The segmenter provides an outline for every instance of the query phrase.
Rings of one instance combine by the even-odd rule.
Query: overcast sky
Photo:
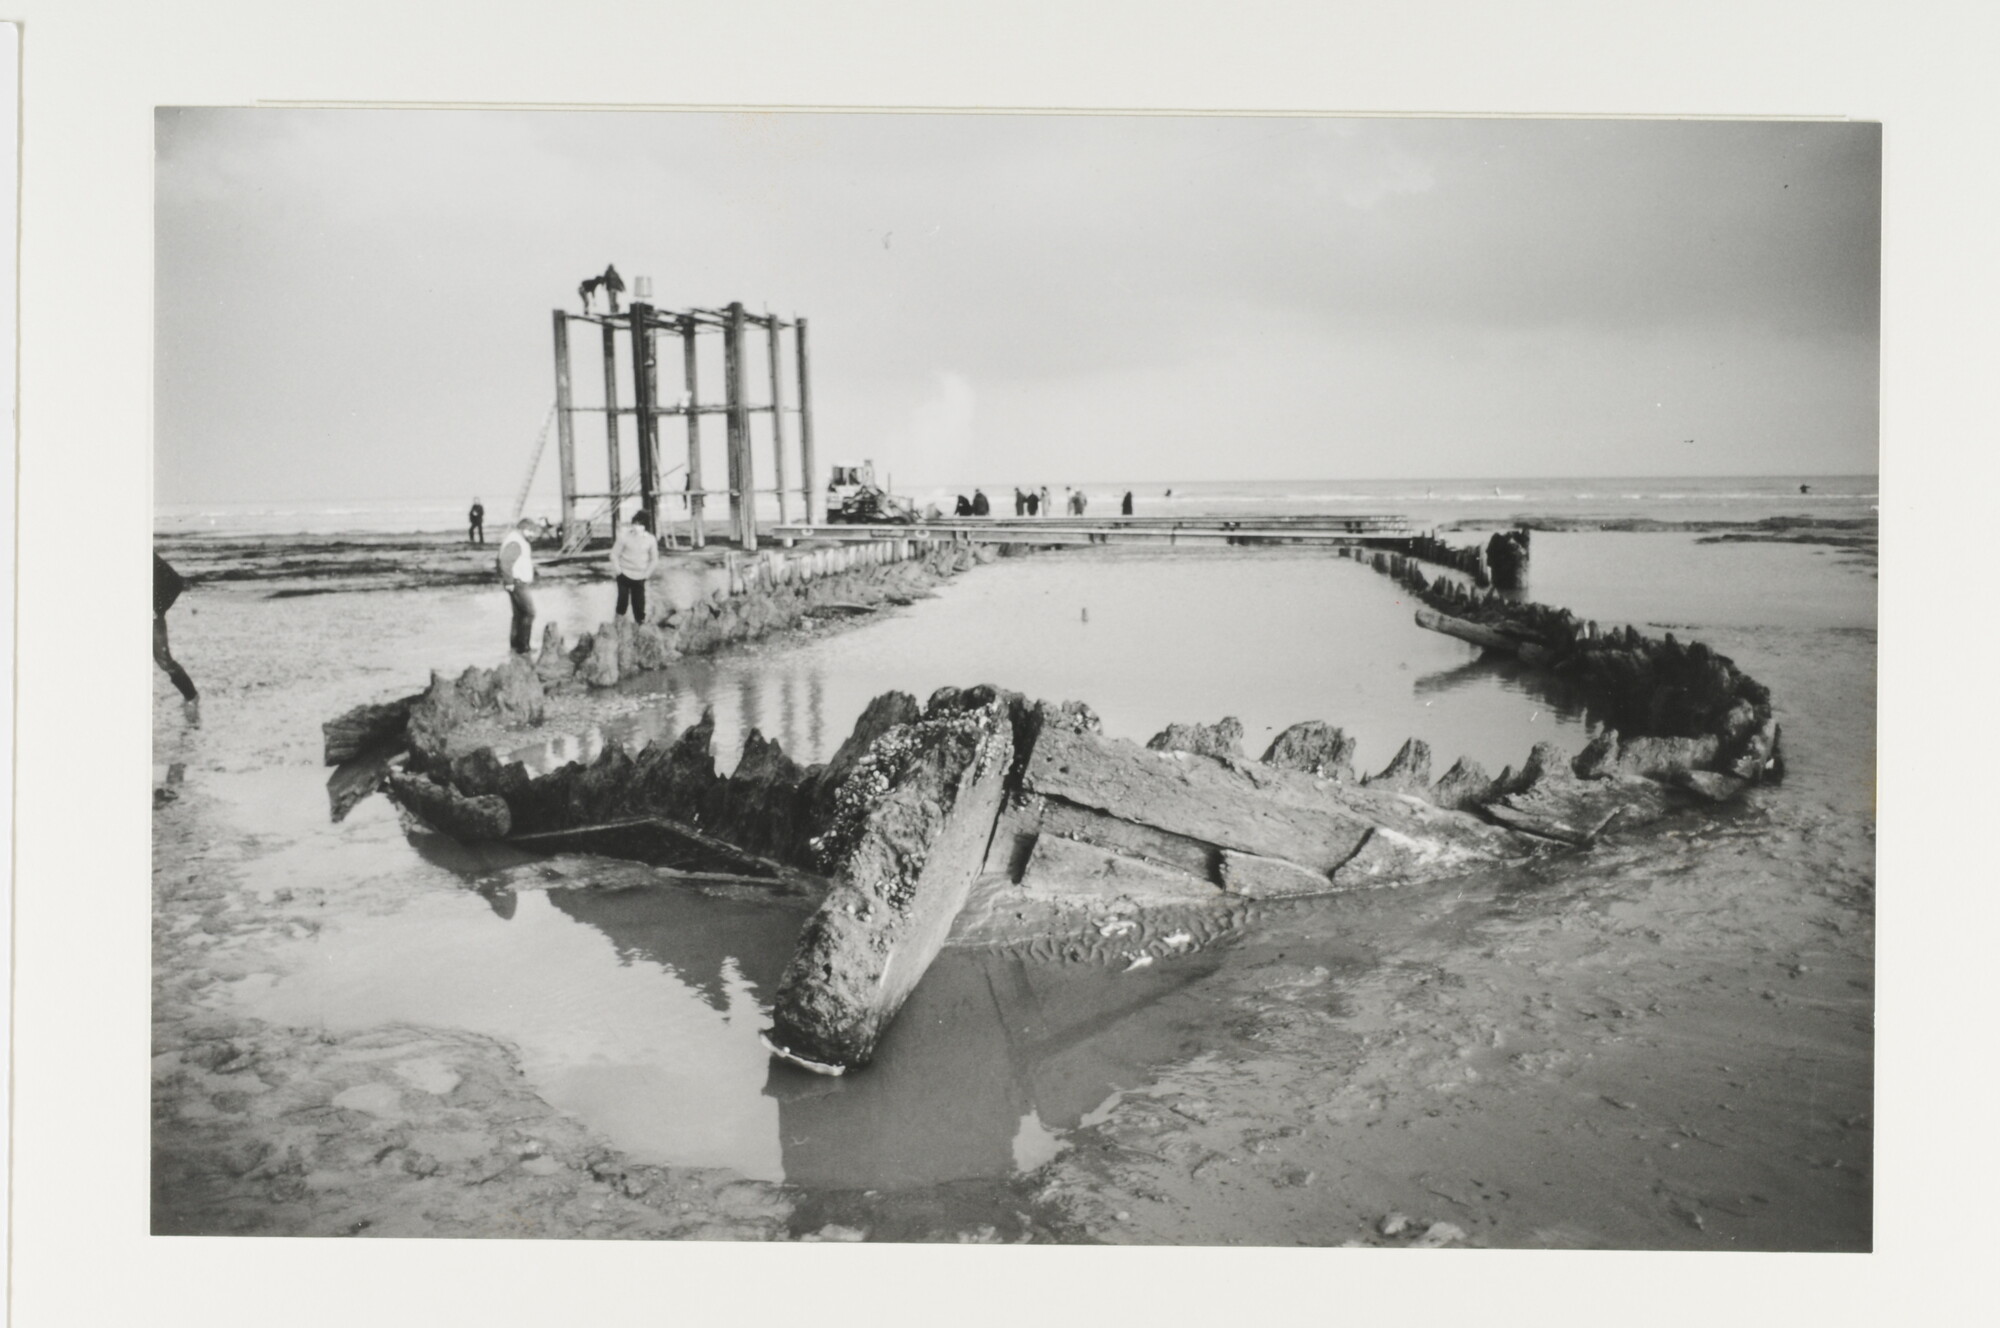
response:
[[[745,305],[810,318],[819,458],[872,457],[903,485],[1158,480],[1869,472],[1876,468],[1881,134],[1871,125],[1706,122],[165,109],[158,116],[156,496],[166,503],[460,496],[510,502],[554,394],[549,309],[577,306],[577,281],[613,262],[628,281],[650,275],[661,307]],[[579,455],[602,471],[602,424],[579,418]],[[598,377],[592,339],[578,370],[580,401]],[[720,422],[711,422],[710,467],[720,467]],[[679,425],[667,426],[662,447],[678,460]]]

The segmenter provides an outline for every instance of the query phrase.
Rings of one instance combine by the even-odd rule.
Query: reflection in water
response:
[[[1588,736],[1575,709],[1529,691],[1520,675],[1453,674],[1477,649],[1414,625],[1410,606],[1391,583],[1351,561],[1313,553],[1160,556],[1105,550],[1077,556],[1002,561],[910,607],[879,615],[854,630],[678,662],[669,670],[618,685],[633,709],[604,721],[581,742],[560,741],[515,753],[537,769],[595,757],[607,739],[635,750],[656,739],[671,740],[712,708],[716,766],[733,769],[748,731],[755,727],[803,765],[826,760],[871,698],[895,688],[922,700],[939,686],[994,682],[1034,697],[1088,701],[1112,736],[1141,742],[1171,722],[1238,716],[1254,756],[1284,727],[1313,718],[1338,725],[1357,741],[1356,765],[1378,770],[1410,736],[1423,738],[1445,764],[1464,754],[1493,768],[1521,760],[1533,742],[1547,737],[1579,748]],[[1503,685],[1416,689],[1412,678],[1499,677]]]
[[[1045,1161],[1054,1131],[1068,1130],[1118,1088],[1139,1083],[1147,1066],[1185,1051],[1175,1027],[1159,1018],[1134,1017],[1212,969],[1213,961],[1192,958],[1126,975],[1106,968],[1040,966],[984,950],[946,950],[928,972],[892,1026],[871,1066],[834,1079],[770,1062],[756,1089],[776,1104],[779,1152],[785,1180],[833,1188],[882,1188],[1012,1173],[1021,1157]],[[799,918],[790,911],[763,910],[761,920],[732,906],[710,912],[671,891],[561,892],[550,895],[557,908],[605,933],[622,963],[656,965],[718,1012],[731,1012],[731,1035],[753,1045],[794,942]],[[620,1114],[643,1134],[662,1142],[672,1133],[676,1104],[662,1099],[650,1105],[656,1120],[638,1121],[643,1105],[628,1102]],[[754,1020],[738,1018],[733,1002],[745,991],[758,993]]]
[[[485,900],[496,916],[504,920],[511,920],[516,914],[518,901],[515,893],[511,888],[487,886],[479,888],[478,892]]]
[[[1413,682],[1413,692],[1419,699],[1457,692],[1484,689],[1509,692],[1533,698],[1559,718],[1586,724],[1597,721],[1569,681],[1510,656],[1486,653],[1453,668],[1422,675]]]
[[[423,861],[448,871],[462,880],[471,881],[535,860],[535,856],[499,841],[478,841],[465,843],[430,829],[419,821],[405,821],[404,830],[410,845]]]
[[[1117,1089],[1142,1082],[1147,1066],[1185,1051],[1173,1026],[1161,1018],[1138,1018],[1164,996],[1211,972],[1214,965],[1190,960],[1128,974],[1105,968],[1033,965],[992,951],[946,951],[926,975],[887,1034],[875,1061],[861,1072],[831,1080],[774,1061],[765,1091],[779,1100],[785,1175],[795,1183],[837,1188],[877,1188],[1012,1173],[1021,1135],[1070,1130]]]

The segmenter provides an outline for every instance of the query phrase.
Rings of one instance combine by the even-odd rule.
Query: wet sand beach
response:
[[[370,798],[338,825],[328,819],[318,724],[350,707],[501,656],[507,616],[483,552],[428,537],[179,538],[163,548],[196,582],[171,615],[176,653],[205,691],[204,726],[188,731],[163,677],[155,686],[154,1231],[213,1233],[1843,1250],[1872,1245],[1875,595],[1871,525],[1801,527],[1538,532],[1530,594],[1583,615],[1705,641],[1770,686],[1787,741],[1789,778],[1732,808],[1609,838],[1594,851],[1435,884],[1235,908],[1178,955],[1130,972],[1105,949],[1078,956],[1030,941],[949,948],[898,1020],[878,1066],[838,1082],[771,1067],[754,1040],[809,899],[662,886],[637,864],[456,846]],[[824,759],[874,692],[986,681],[1096,707],[1113,735],[1142,740],[1166,722],[1240,716],[1253,746],[1302,718],[1344,724],[1374,768],[1409,734],[1498,768],[1542,738],[1581,748],[1588,717],[1526,676],[1414,626],[1392,583],[1306,550],[1154,555],[1113,548],[1014,558],[970,571],[915,604],[726,651],[590,702],[588,722],[551,735],[551,760],[671,733],[712,708],[723,768],[754,726],[804,761]],[[540,609],[572,636],[609,616],[610,591],[592,561],[544,581]]]

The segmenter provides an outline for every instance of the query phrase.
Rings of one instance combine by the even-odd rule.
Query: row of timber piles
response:
[[[700,654],[802,623],[815,615],[841,616],[909,602],[935,584],[1001,554],[994,546],[915,539],[858,542],[833,547],[730,556],[721,567],[722,582],[687,606],[667,609],[654,624],[615,619],[570,643],[553,623],[545,626],[540,653],[532,660],[516,656],[493,668],[470,667],[454,679],[435,672],[426,690],[386,701],[360,705],[322,725],[325,763],[335,767],[371,754],[388,755],[408,745],[420,753],[442,753],[448,735],[474,742],[484,733],[541,722],[547,696],[604,688],[667,666],[678,656]]]
[[[787,628],[814,614],[864,611],[886,603],[906,603],[934,579],[951,576],[999,553],[990,547],[905,539],[872,541],[792,553],[772,551],[731,559],[729,581],[688,607],[668,610],[657,622],[640,625],[621,618],[601,624],[595,632],[566,645],[554,624],[547,624],[534,671],[553,689],[576,681],[594,689],[614,686],[622,679],[659,669],[678,655],[705,653],[725,645]]]
[[[1524,587],[1528,563],[1530,531],[1521,528],[1494,533],[1485,546],[1454,545],[1432,534],[1422,534],[1397,541],[1404,555],[1463,573],[1476,588],[1496,587],[1503,590],[1518,590]]]
[[[1397,580],[1426,606],[1415,614],[1418,624],[1532,665],[1566,685],[1603,729],[1575,762],[1580,775],[1610,768],[1677,780],[1721,800],[1746,785],[1783,776],[1781,730],[1774,718],[1769,689],[1701,642],[1680,643],[1671,633],[1652,639],[1629,625],[1605,629],[1564,609],[1510,600],[1445,577],[1428,578],[1416,558],[1355,550],[1378,571]]]

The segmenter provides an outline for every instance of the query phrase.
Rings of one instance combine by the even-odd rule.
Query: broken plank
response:
[[[805,880],[801,873],[744,851],[671,818],[657,816],[620,819],[588,825],[510,836],[509,845],[544,853],[589,853],[624,858],[686,873],[718,873],[768,884]]]
[[[1419,608],[1415,614],[1415,622],[1421,627],[1485,648],[1511,655],[1518,652],[1521,642],[1510,635],[1485,626],[1442,614],[1426,608]]]
[[[1259,770],[1254,778],[1230,763],[1191,754],[1154,752],[1096,735],[1047,728],[1039,735],[1022,777],[1025,789],[1131,822],[1218,847],[1290,861],[1318,871],[1330,871],[1353,855],[1373,825],[1371,821],[1332,800],[1322,782],[1289,771]]]

